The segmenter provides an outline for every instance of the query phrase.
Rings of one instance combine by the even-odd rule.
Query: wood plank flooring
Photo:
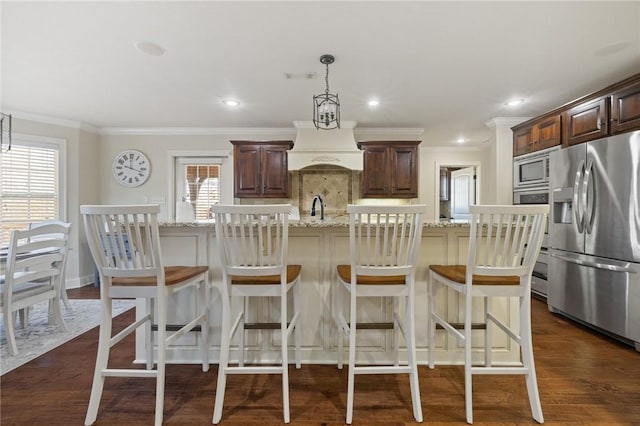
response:
[[[546,424],[640,424],[640,354],[633,349],[548,312],[545,302],[533,300],[534,346],[541,401]],[[98,335],[97,327],[0,378],[0,425],[83,425],[90,392]],[[346,409],[347,368],[339,372],[334,365],[303,365],[301,369],[290,368],[291,425],[343,425]],[[164,420],[166,425],[206,425],[211,423],[217,370],[214,364],[206,374],[199,365],[168,365],[166,382]],[[279,376],[229,376],[222,425],[282,424],[281,383]],[[379,425],[396,425],[413,424],[409,386],[406,375],[356,377],[354,424]],[[523,376],[475,376],[474,381],[474,424],[536,424],[531,417]],[[152,425],[154,413],[154,379],[109,378],[106,383],[96,425]],[[425,424],[465,424],[463,369],[457,366],[438,366],[433,370],[420,366],[420,389]],[[134,337],[129,337],[112,351],[111,366],[128,367],[134,350]],[[98,290],[92,287],[70,291],[70,298],[97,298]],[[118,330],[135,314],[131,311],[116,318],[114,330]]]

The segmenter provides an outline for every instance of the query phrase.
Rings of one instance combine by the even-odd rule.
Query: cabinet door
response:
[[[378,146],[368,146],[364,148],[362,182],[363,196],[376,196],[383,197],[389,195],[389,189],[388,189],[390,177],[388,173],[388,160],[387,151],[386,146],[380,145]]]
[[[269,197],[287,198],[289,190],[288,185],[288,173],[287,148],[283,146],[264,146],[262,155],[263,183],[263,196]]]
[[[566,111],[563,118],[564,126],[564,138],[563,145],[569,146],[593,140],[607,136],[608,132],[608,98],[604,97],[577,106]]]
[[[533,143],[532,126],[527,127],[515,130],[513,134],[513,156],[516,156],[528,153],[533,151]]]
[[[535,150],[539,150],[549,148],[560,144],[561,115],[556,115],[543,120],[535,126]]]
[[[640,129],[640,81],[629,87],[612,94],[611,115],[611,133],[614,134],[626,132]]]
[[[234,148],[234,172],[235,176],[234,197],[247,197],[260,195],[262,192],[262,183],[260,166],[261,162],[261,150],[259,146],[253,145],[241,145]]]
[[[391,195],[395,197],[409,198],[413,198],[417,197],[418,176],[417,173],[417,147],[413,146],[393,146],[388,148],[390,164],[389,166],[391,178]]]

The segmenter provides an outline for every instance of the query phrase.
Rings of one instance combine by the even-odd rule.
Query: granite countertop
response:
[[[339,215],[341,216],[329,217],[324,220],[308,217],[304,217],[299,220],[289,221],[289,228],[340,228],[349,226],[349,219],[348,215]],[[425,228],[469,228],[469,222],[441,221],[427,221],[423,223]],[[198,223],[172,222],[163,222],[158,225],[162,227],[215,227],[213,222]]]

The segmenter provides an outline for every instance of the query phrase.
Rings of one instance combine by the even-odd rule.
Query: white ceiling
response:
[[[324,91],[324,66],[318,61],[321,54],[332,53],[337,60],[329,69],[330,91],[339,93],[343,121],[356,121],[358,127],[424,128],[423,145],[452,145],[459,137],[467,138],[473,146],[487,140],[490,131],[484,123],[493,118],[535,116],[640,71],[640,1],[575,2],[382,2],[378,1],[220,2],[55,2],[1,1],[0,6],[2,33],[2,111],[27,113],[79,121],[98,127],[201,127],[212,128],[263,127],[293,127],[293,121],[312,119],[312,96]],[[135,41],[152,41],[167,49],[164,57],[144,55],[134,47]],[[284,73],[316,72],[316,80],[285,80]],[[233,111],[223,106],[220,100],[232,97],[240,100],[241,106]],[[503,103],[516,96],[528,101],[517,109],[507,108]],[[373,110],[365,104],[370,97],[377,97],[382,104]]]

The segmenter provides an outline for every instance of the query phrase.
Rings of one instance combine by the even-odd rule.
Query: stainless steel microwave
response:
[[[549,183],[549,156],[550,152],[560,149],[560,146],[539,151],[529,154],[514,157],[513,162],[513,187],[514,191],[535,187],[547,186]]]

